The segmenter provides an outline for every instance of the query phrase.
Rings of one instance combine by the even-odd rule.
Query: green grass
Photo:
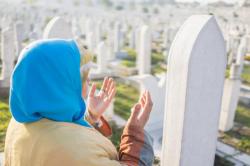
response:
[[[128,57],[124,59],[123,59],[121,64],[126,67],[136,67],[136,55],[137,57],[136,52],[134,49],[129,48],[125,48],[126,52],[128,53]]]
[[[151,60],[151,64],[154,65],[160,63],[165,63],[166,56],[165,58],[164,55],[161,53],[152,53]]]
[[[246,84],[250,86],[250,66],[246,66],[246,64],[243,69],[243,72],[241,76],[242,80],[243,83]]]
[[[222,139],[222,141],[234,147],[239,150],[244,152],[250,154],[250,137],[247,133],[243,133],[239,131],[231,130],[229,131],[224,133]]]
[[[230,74],[230,70],[227,66],[227,68],[225,72],[225,78],[229,78]]]
[[[250,128],[250,108],[248,108],[242,105],[239,105],[236,112],[235,121],[238,123],[244,125],[242,126],[246,126]]]
[[[158,64],[154,65],[151,69],[151,73],[154,75],[160,73],[162,73],[167,71],[166,67],[164,67],[160,64]]]
[[[239,105],[236,112],[235,121],[236,122],[241,126],[239,129],[235,129],[235,128],[227,132],[221,134],[223,135],[221,139],[222,139],[222,141],[237,148],[237,149],[246,153],[250,154],[250,108],[248,108],[240,104]]]
[[[131,86],[124,84],[118,83],[117,86],[117,93],[115,98],[114,107],[114,112],[122,117],[122,118],[127,119],[130,115],[130,110],[133,105],[138,101],[139,95],[139,91],[135,88]]]
[[[121,64],[126,67],[136,67],[136,65],[135,61],[127,60],[122,60]]]
[[[6,105],[6,101],[4,102],[0,101],[0,123],[1,121],[0,126],[0,152],[3,151],[4,147],[4,143],[6,131],[8,126],[9,120],[10,122],[11,115],[9,111],[9,108],[7,104]]]
[[[159,53],[153,52],[151,58],[151,65],[152,63],[151,73],[154,75],[158,73],[166,72],[166,68],[162,66],[167,63],[166,62],[165,60],[167,58],[165,57],[164,56],[162,53]]]
[[[125,48],[126,53],[127,52],[128,56],[129,57],[125,59],[132,61],[136,61],[136,58],[137,54],[135,50],[130,48]]]

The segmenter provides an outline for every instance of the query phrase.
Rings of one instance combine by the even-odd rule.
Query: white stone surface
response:
[[[2,67],[2,71],[0,81],[0,87],[4,88],[8,88],[10,84],[10,80],[12,72],[14,68],[15,54],[15,42],[12,41],[15,41],[14,34],[14,32],[12,28],[7,28],[2,31],[1,40],[2,45],[1,46],[1,51]]]
[[[19,56],[20,51],[21,53],[22,47],[22,43],[24,39],[24,32],[23,34],[24,30],[24,27],[23,22],[17,22],[14,26],[14,37],[16,37],[15,41],[16,55],[17,56]]]
[[[214,163],[214,159],[216,148],[218,126],[224,79],[224,74],[226,66],[226,52],[224,40],[220,30],[214,17],[210,15],[196,15],[190,17],[181,27],[174,40],[170,50],[167,78],[166,103],[165,112],[163,140],[163,148],[161,158],[161,165],[182,166],[212,166]]]
[[[129,47],[133,49],[134,49],[136,44],[135,41],[136,40],[135,37],[135,31],[134,27],[132,27],[129,35]]]
[[[139,55],[137,56],[138,60],[137,58],[138,64],[137,62],[138,71],[139,75],[148,74],[152,73],[151,72],[151,32],[148,26],[144,25],[141,29],[140,36],[140,42]]]
[[[95,51],[95,47],[94,34],[93,32],[88,32],[86,35],[86,43],[88,47],[88,50],[92,53],[96,52]]]
[[[108,60],[107,55],[107,48],[105,43],[104,41],[100,43],[99,42],[97,49],[97,61],[98,69],[97,69],[99,73],[105,73],[103,72],[107,71],[107,63],[108,65],[107,58]]]
[[[121,24],[118,22],[115,23],[114,32],[114,53],[119,53],[121,48]]]
[[[47,25],[44,30],[43,37],[45,39],[55,38],[68,39],[72,39],[73,37],[73,35],[71,27],[65,20],[59,17],[53,17],[55,18],[51,19]]]
[[[3,166],[3,157],[4,159],[3,153],[0,153],[0,166]]]
[[[246,48],[246,40],[244,37],[241,41],[237,54],[236,59],[231,65],[229,78],[226,79],[224,84],[224,88],[221,111],[219,129],[222,131],[228,131],[232,128],[234,124],[234,120],[237,107],[240,94],[241,80],[240,78],[242,71],[244,59],[244,56],[246,52],[245,46]]]

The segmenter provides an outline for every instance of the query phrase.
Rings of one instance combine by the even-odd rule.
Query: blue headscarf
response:
[[[66,122],[70,122],[82,125],[83,126],[91,126],[83,119],[86,108],[85,103],[81,95],[82,88],[80,74],[80,53],[75,41],[71,40],[52,39],[50,40],[43,40],[33,43],[24,49],[21,53],[12,75],[10,94],[10,110],[16,121],[23,123],[30,122],[34,122],[44,118],[56,121]]]

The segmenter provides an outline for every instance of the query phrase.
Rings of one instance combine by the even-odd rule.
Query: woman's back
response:
[[[97,131],[92,128],[85,127],[71,123],[57,122],[45,119],[32,123],[22,124],[24,123],[19,123],[12,119],[8,128],[6,139],[5,156],[5,166],[46,166],[72,166],[70,165],[79,166],[85,166],[92,165],[90,166],[101,165],[121,165],[117,161],[117,153],[115,148],[111,142]]]

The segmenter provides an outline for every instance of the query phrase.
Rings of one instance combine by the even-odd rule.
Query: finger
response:
[[[150,93],[148,92],[150,91],[147,91],[145,97],[146,95],[146,102],[148,106],[152,106],[153,104]]]
[[[143,113],[142,112],[142,117],[146,119],[148,119],[149,116],[152,109],[153,104],[151,98],[150,94],[147,90],[146,97],[146,101]]]
[[[105,90],[107,86],[108,82],[108,77],[105,77],[100,91],[99,90],[99,95],[102,99],[103,98],[105,94]]]
[[[113,88],[110,94],[109,95],[108,100],[111,101],[112,101],[112,100],[114,97],[116,93],[116,88]]]
[[[90,90],[89,95],[89,97],[94,97],[96,89],[96,85],[97,84],[93,83]]]
[[[105,77],[102,85],[101,90],[102,92],[104,89],[104,92],[108,84],[108,79],[109,81],[108,77]]]
[[[106,90],[106,92],[109,92],[111,84],[113,83],[113,79],[111,78],[109,78],[108,83]]]
[[[138,103],[134,105],[131,111],[131,113],[130,117],[132,121],[135,120],[137,120],[141,110],[141,105]]]
[[[143,109],[145,105],[145,99],[143,97],[144,93],[140,98],[140,104],[141,102]]]
[[[143,104],[143,108],[144,108],[146,101],[146,91],[144,91],[141,97],[141,100]]]
[[[108,95],[112,93],[112,91],[115,87],[115,82],[113,80],[112,83],[111,83],[109,91],[107,91]]]
[[[143,95],[143,99],[146,103],[146,95],[147,91],[144,91]]]

